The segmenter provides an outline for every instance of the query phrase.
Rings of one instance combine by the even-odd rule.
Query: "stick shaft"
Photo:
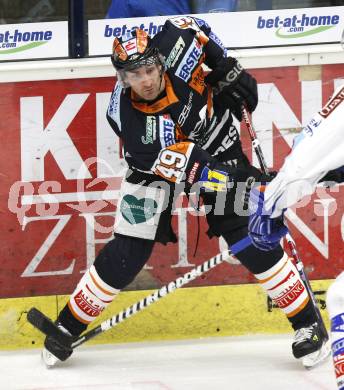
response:
[[[97,335],[110,329],[139,312],[178,289],[189,283],[206,272],[207,272],[215,267],[225,261],[225,256],[229,254],[235,255],[250,245],[251,245],[251,241],[249,237],[245,237],[233,245],[228,250],[216,255],[195,268],[156,291],[109,319],[102,322],[101,324],[80,336],[72,345],[73,349]]]

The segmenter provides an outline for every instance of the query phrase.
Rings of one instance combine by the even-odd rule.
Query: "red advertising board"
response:
[[[2,115],[2,152],[0,156],[1,175],[0,208],[1,240],[0,297],[16,297],[70,293],[101,247],[111,238],[119,187],[125,168],[118,139],[106,122],[105,114],[113,83],[113,78],[86,79],[22,82],[0,84]],[[289,152],[292,138],[329,97],[343,75],[343,65],[327,65],[320,68],[319,77],[308,77],[303,68],[295,67],[251,70],[259,82],[260,103],[253,117],[254,123],[271,169],[278,169]],[[344,266],[344,213],[343,186],[337,186],[330,190],[320,190],[307,201],[307,205],[290,212],[290,227],[305,265],[311,279],[334,278]],[[206,235],[207,226],[203,216],[197,217],[188,207],[186,200],[182,199],[173,219],[174,228],[179,237],[178,244],[156,245],[150,260],[132,288],[154,288],[179,276],[225,248],[224,243],[215,238],[209,240]],[[254,282],[253,278],[243,266],[235,262],[231,265],[223,264],[191,284],[195,286],[246,283]],[[247,132],[243,126],[241,132],[244,149],[252,160],[252,152]],[[199,241],[196,249],[199,225]]]

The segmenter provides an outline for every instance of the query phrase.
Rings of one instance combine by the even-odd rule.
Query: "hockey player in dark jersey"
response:
[[[73,337],[78,336],[135,277],[148,260],[155,243],[175,242],[176,238],[171,226],[171,212],[174,200],[181,191],[197,193],[207,209],[208,236],[222,236],[230,246],[247,236],[248,217],[246,207],[247,191],[254,181],[265,179],[260,171],[251,165],[243,152],[238,132],[233,123],[233,114],[240,122],[242,104],[252,113],[258,102],[256,81],[233,57],[228,57],[220,41],[204,21],[190,17],[180,17],[167,20],[162,30],[152,39],[143,31],[138,29],[123,39],[115,39],[111,59],[117,71],[118,81],[112,94],[107,113],[108,122],[123,143],[124,155],[129,167],[121,188],[121,196],[118,202],[114,238],[105,245],[81,280],[56,320],[60,328]],[[242,264],[253,274],[270,297],[285,313],[295,332],[292,350],[295,357],[304,359],[319,354],[324,344],[309,295],[296,268],[280,245],[270,251],[263,251],[251,245],[236,256]],[[58,360],[66,360],[73,350],[62,346],[52,337],[47,337],[43,357],[48,365],[53,365]],[[145,198],[144,217],[140,223],[133,224],[134,215],[128,214],[128,204],[133,197]],[[206,76],[205,65],[211,70]]]

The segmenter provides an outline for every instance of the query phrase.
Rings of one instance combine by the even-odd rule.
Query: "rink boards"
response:
[[[250,335],[256,334],[291,333],[291,328],[285,317],[279,309],[270,306],[261,287],[255,284],[250,285],[218,286],[183,288],[178,290],[134,315],[112,329],[92,339],[87,343],[117,343],[142,341],[187,339],[217,336]],[[26,322],[26,312],[33,306],[38,308],[51,318],[55,318],[57,313],[65,304],[67,296],[49,296],[45,297],[0,299],[0,349],[35,348],[42,345],[43,335]],[[122,292],[111,305],[94,324],[94,326],[125,309],[150,294],[153,290]],[[331,280],[311,282],[320,307],[324,308],[325,292]],[[328,326],[328,316],[326,310],[320,310]]]

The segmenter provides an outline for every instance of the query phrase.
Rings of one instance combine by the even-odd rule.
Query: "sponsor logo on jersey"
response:
[[[160,116],[160,139],[162,147],[164,148],[171,145],[175,144],[175,136],[174,131],[175,125],[173,121],[169,115],[165,113],[165,115]]]
[[[204,77],[204,73],[201,63],[195,70],[192,74],[192,77],[190,83],[189,81],[189,86],[198,92],[198,93],[202,95],[205,87]]]
[[[339,104],[343,102],[344,98],[344,86],[325,106],[320,112],[319,112],[322,117],[327,118],[336,108]]]
[[[233,146],[233,145],[238,139],[239,138],[237,130],[235,126],[231,125],[228,133],[222,140],[221,145],[217,148],[213,154],[214,155],[216,155],[227,150]]]
[[[150,198],[141,198],[139,199],[133,195],[127,194],[123,198],[120,204],[120,211],[126,221],[133,225],[143,223],[153,218],[156,213],[158,205],[154,199]]]
[[[121,96],[122,88],[118,82],[111,97],[108,109],[108,114],[117,125],[120,132],[121,131],[121,127],[120,108],[120,100]]]
[[[202,186],[202,188],[209,189],[215,191],[226,191],[227,187],[228,176],[225,171],[215,170],[211,170],[207,167],[204,167],[201,174],[199,181],[201,182]]]
[[[146,123],[146,134],[145,138],[143,135],[141,138],[142,143],[145,144],[153,144],[153,140],[154,142],[156,138],[156,120],[155,116],[147,116]]]
[[[193,166],[190,171],[187,181],[189,184],[193,184],[194,183],[196,174],[200,165],[200,163],[199,162],[195,162],[193,165]]]
[[[185,42],[182,37],[179,37],[177,41],[171,51],[168,57],[165,62],[166,67],[169,68],[175,65],[175,64],[178,60],[185,46]]]
[[[176,72],[176,76],[180,78],[185,81],[187,81],[190,77],[194,68],[198,65],[198,61],[200,58],[202,54],[202,47],[203,47],[195,38],[194,40],[190,47],[187,51],[179,65]]]
[[[122,88],[117,84],[113,94],[110,101],[108,112],[109,116],[113,118],[118,114],[119,110],[120,95],[122,90]]]
[[[318,128],[322,121],[322,118],[317,115],[317,117],[311,119],[311,121],[307,124],[303,130],[307,135],[312,136],[313,136],[313,134],[316,130],[317,126]]]
[[[192,106],[193,92],[191,91],[189,95],[188,103],[183,107],[182,111],[179,116],[178,120],[178,124],[179,126],[183,126],[191,110]]]
[[[227,50],[224,45],[220,38],[215,34],[212,32],[209,33],[209,38],[213,40],[216,44],[222,48],[224,52],[224,57],[226,57]]]

